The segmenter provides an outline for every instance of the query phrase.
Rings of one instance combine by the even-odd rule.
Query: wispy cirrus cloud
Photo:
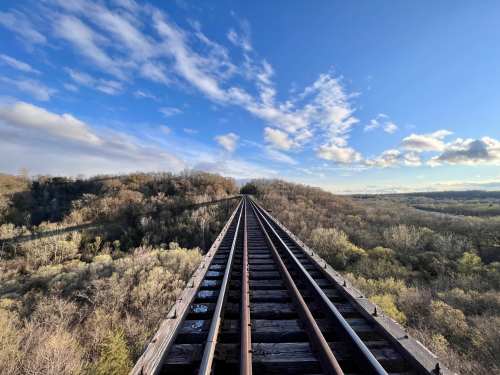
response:
[[[178,108],[174,107],[162,107],[158,109],[159,112],[163,114],[163,116],[167,117],[171,117],[182,113],[182,110]]]
[[[110,95],[117,95],[123,92],[123,84],[119,81],[100,78],[96,78],[87,73],[67,68],[66,67],[66,71],[70,77],[76,84],[90,88],[104,93]]]
[[[35,69],[30,65],[24,62],[7,55],[3,54],[0,54],[0,62],[22,72],[36,74],[40,74],[40,71],[39,71]]]
[[[134,92],[134,96],[137,98],[144,98],[151,99],[155,101],[157,101],[159,100],[157,96],[149,92],[142,90],[137,90]]]
[[[239,139],[239,136],[234,133],[230,132],[232,133],[222,134],[224,135],[219,135],[214,138],[217,143],[221,146],[227,151],[230,152],[234,152],[237,146],[237,143]]]
[[[0,12],[0,25],[8,29],[14,33],[20,36],[22,39],[31,44],[43,44],[47,43],[47,39],[42,33],[38,31],[29,19],[23,12],[17,10],[13,10],[8,12]]]
[[[299,164],[297,160],[286,154],[275,149],[267,147],[266,146],[264,150],[266,158],[273,161],[290,165],[295,165]]]
[[[267,141],[282,152],[301,148],[309,144],[317,150],[317,156],[321,158],[328,154],[323,151],[332,145],[335,138],[342,138],[347,142],[349,133],[358,120],[354,115],[355,110],[351,100],[356,94],[347,92],[341,78],[329,73],[322,74],[310,85],[283,100],[277,100],[277,89],[273,81],[274,69],[266,59],[260,58],[251,43],[249,23],[241,20],[239,30],[229,29],[227,39],[241,51],[241,61],[234,61],[225,46],[209,38],[196,21],[191,22],[191,28],[181,28],[163,11],[149,4],[119,3],[120,12],[104,4],[78,0],[71,1],[51,0],[46,5],[54,10],[50,15],[56,15],[53,28],[53,35],[73,47],[74,52],[85,57],[90,66],[114,77],[100,81],[72,76],[81,85],[94,88],[108,94],[117,94],[137,75],[159,84],[168,85],[180,83],[198,91],[216,104],[238,106],[264,122],[266,126],[264,133]],[[346,154],[351,150],[347,147],[339,152]],[[241,77],[246,81],[245,85],[240,84]],[[343,148],[337,142],[334,147]],[[337,161],[329,156],[327,160]]]
[[[115,76],[120,79],[125,78],[119,63],[109,56],[101,45],[107,43],[107,38],[96,32],[88,25],[83,21],[76,17],[71,15],[61,15],[54,21],[54,31],[57,36],[65,40],[74,46],[75,50],[87,58],[98,67],[102,69],[107,73]]]
[[[264,128],[264,137],[265,141],[273,147],[282,150],[287,150],[291,149],[294,145],[294,143],[287,133],[281,130],[268,127]]]
[[[34,98],[41,101],[49,101],[52,95],[53,95],[58,91],[48,87],[39,81],[32,79],[14,79],[0,76],[0,81],[30,95]]]
[[[54,20],[50,32],[21,11],[0,12],[0,25],[12,31],[32,44],[53,44],[57,47],[70,46],[75,55],[84,57],[78,67],[66,70],[72,83],[63,83],[67,91],[74,92],[80,87],[87,87],[111,95],[123,94],[136,80],[143,79],[161,85],[180,89],[189,94],[199,94],[220,108],[235,107],[245,111],[262,122],[263,153],[268,159],[289,164],[298,163],[293,157],[306,150],[310,151],[319,159],[342,166],[379,167],[434,165],[497,163],[497,141],[492,138],[447,140],[451,132],[444,130],[424,134],[412,133],[376,156],[364,157],[351,140],[354,128],[363,126],[358,118],[357,93],[349,89],[349,81],[332,71],[320,74],[302,89],[297,87],[291,92],[281,93],[277,84],[279,73],[268,59],[261,57],[252,44],[250,25],[246,22],[229,29],[223,38],[225,45],[205,34],[199,21],[191,20],[183,24],[174,22],[166,12],[150,4],[124,0],[115,0],[109,3],[80,0],[47,0],[40,9],[50,9],[46,14],[40,14],[39,19]],[[47,101],[56,92],[35,79],[0,78],[6,84],[31,95],[37,99]],[[396,134],[401,127],[387,115],[380,113],[366,124],[363,130],[367,132],[377,129],[388,134]],[[0,55],[0,61],[24,73],[36,74],[36,70],[28,64],[6,55]],[[138,98],[147,98],[164,102],[156,88],[150,88],[156,95],[135,86],[130,93]],[[177,107],[163,107],[159,110],[166,118],[183,112]],[[229,152],[232,144],[229,138],[221,138],[216,141]],[[235,134],[233,129],[225,129],[220,137]],[[185,128],[184,133],[194,134],[195,129]],[[90,68],[83,72],[85,64]]]

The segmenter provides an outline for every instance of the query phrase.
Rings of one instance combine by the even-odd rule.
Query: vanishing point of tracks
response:
[[[244,197],[235,212],[192,298],[183,308],[182,317],[164,346],[161,356],[151,373],[168,374],[330,374],[428,374],[417,361],[408,356],[381,328],[359,311],[317,262],[313,261],[305,249],[295,240],[267,213],[249,198]]]

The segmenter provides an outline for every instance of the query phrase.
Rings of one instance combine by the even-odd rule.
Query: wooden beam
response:
[[[187,286],[179,297],[175,305],[172,307],[165,320],[161,322],[160,327],[131,371],[130,375],[155,375],[159,373],[165,356],[172,344],[176,334],[181,326],[182,322],[190,311],[189,307],[194,299],[207,271],[209,266],[238,210],[240,203],[233,212],[218,236],[205,256],[201,263],[188,282]]]

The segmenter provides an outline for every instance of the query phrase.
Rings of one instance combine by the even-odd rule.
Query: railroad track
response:
[[[334,374],[449,374],[448,370],[438,368],[435,357],[406,336],[396,338],[394,329],[383,324],[361,307],[327,270],[307,248],[250,198],[244,197],[208,255],[207,268],[194,277],[193,285],[174,310],[174,315],[164,324],[134,368],[133,374]]]

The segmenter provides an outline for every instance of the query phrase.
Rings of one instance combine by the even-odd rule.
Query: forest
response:
[[[207,173],[187,172],[180,174],[136,174],[79,179],[46,177],[32,178],[0,175],[0,374],[127,374],[194,271],[236,204],[236,200],[223,200],[238,195],[241,191],[234,180]],[[383,309],[385,313],[408,328],[409,332],[433,351],[452,369],[462,374],[498,373],[500,369],[500,221],[500,216],[458,213],[421,207],[465,207],[472,211],[478,207],[498,208],[498,194],[427,194],[338,196],[317,188],[279,181],[255,180],[241,188],[242,193],[252,194],[261,204]],[[218,203],[200,206],[195,204],[223,199]]]
[[[124,176],[102,176],[88,180],[44,177],[33,179],[0,175],[0,299],[0,374],[127,374],[199,264],[205,251],[216,237],[236,203],[233,199],[200,208],[194,204],[232,197],[239,192],[233,180],[205,173],[185,173],[180,175],[162,174],[136,174]]]
[[[406,327],[412,335],[433,351],[453,370],[461,374],[500,374],[500,257],[500,215],[467,215],[461,207],[467,207],[472,213],[480,205],[498,209],[498,193],[466,192],[389,195],[337,196],[320,189],[278,181],[255,180],[244,189],[253,193],[264,207],[333,266],[347,277],[388,315]],[[424,201],[427,206],[450,207],[446,210],[422,210],[418,205]],[[449,214],[454,203],[459,214]]]

